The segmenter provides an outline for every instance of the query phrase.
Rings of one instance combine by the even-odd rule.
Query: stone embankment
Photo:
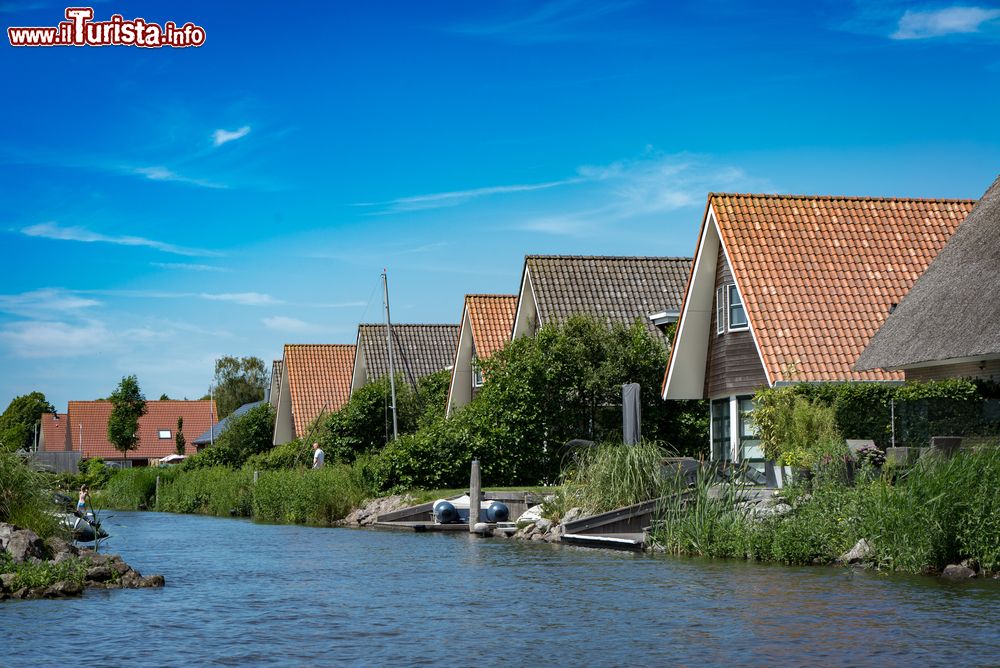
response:
[[[0,522],[0,570],[5,571],[0,574],[0,600],[11,599],[64,598],[82,595],[86,588],[116,589],[163,587],[165,582],[162,575],[143,576],[117,555],[100,554],[88,549],[81,549],[61,538],[52,537],[45,541],[32,531]]]
[[[339,522],[339,526],[358,527],[366,527],[374,525],[379,515],[384,514],[405,508],[414,504],[414,499],[408,495],[395,495],[368,500],[360,507],[355,509]]]

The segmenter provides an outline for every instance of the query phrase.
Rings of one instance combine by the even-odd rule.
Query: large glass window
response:
[[[727,461],[731,459],[732,453],[730,445],[730,402],[727,398],[720,400],[712,400],[711,405],[712,439],[712,461]]]
[[[728,305],[729,323],[728,325],[730,330],[746,328],[748,325],[745,310],[735,284],[728,285]]]
[[[762,471],[764,470],[764,454],[754,426],[752,418],[753,406],[752,396],[738,397],[740,450],[740,460]]]

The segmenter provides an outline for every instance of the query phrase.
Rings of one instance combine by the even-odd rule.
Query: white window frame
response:
[[[728,331],[745,331],[749,329],[749,323],[744,302],[737,288],[735,283],[731,283],[726,286],[727,300],[726,311]],[[734,293],[739,300],[738,307],[742,310],[744,323],[740,325],[732,326],[732,310],[734,306],[730,295]]]
[[[172,436],[171,432],[168,428],[163,430],[158,430],[158,435],[159,439],[164,440],[169,440]]]
[[[473,355],[471,360],[472,374],[472,384],[473,388],[479,388],[483,386],[483,380],[482,369],[479,363],[477,356]]]
[[[716,334],[721,335],[725,333],[726,329],[726,319],[725,296],[727,292],[726,286],[724,285],[718,287],[716,291],[716,315],[717,321]]]

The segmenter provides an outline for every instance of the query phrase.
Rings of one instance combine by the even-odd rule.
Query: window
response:
[[[748,323],[743,305],[735,284],[728,285],[728,300],[729,330],[748,329]]]
[[[472,383],[474,388],[482,387],[483,383],[483,379],[482,370],[477,357],[473,355],[472,362]]]
[[[761,471],[764,469],[764,455],[752,420],[753,404],[752,396],[737,397],[739,414],[740,459]]]
[[[716,292],[716,305],[717,335],[722,335],[725,331],[725,287],[719,287]]]
[[[171,437],[171,431],[169,430],[159,430],[158,435],[160,439],[170,439]]]
[[[711,405],[712,452],[712,461],[727,461],[731,459],[730,434],[730,400],[726,398],[721,400],[712,400]]]

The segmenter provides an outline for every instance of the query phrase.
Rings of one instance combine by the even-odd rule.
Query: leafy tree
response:
[[[703,402],[662,402],[659,391],[666,362],[666,347],[639,320],[631,325],[609,325],[589,317],[574,316],[561,325],[545,325],[535,336],[513,340],[483,363],[484,385],[473,401],[449,419],[426,419],[419,430],[386,446],[374,466],[375,476],[384,488],[453,486],[465,484],[471,458],[480,457],[485,484],[535,484],[556,479],[562,462],[564,443],[575,438],[613,441],[621,439],[621,384],[638,381],[641,388],[644,439],[664,441],[684,454],[694,454],[707,448],[707,413]]]
[[[22,448],[30,451],[33,445],[34,427],[39,421],[43,413],[55,413],[55,409],[46,399],[44,394],[36,391],[14,398],[0,417],[0,452],[5,451],[12,452]]]
[[[255,455],[266,452],[272,448],[275,416],[274,408],[268,403],[264,403],[229,421],[226,428],[215,440],[215,445],[186,460],[183,465],[186,470],[216,465],[237,468],[243,466],[247,459]]]
[[[170,398],[166,393],[162,393],[159,399],[161,401],[166,401],[170,400]]]
[[[183,417],[179,416],[177,420],[177,428],[175,437],[176,453],[183,456],[185,453],[186,439],[183,433]]]
[[[139,444],[138,427],[139,419],[146,414],[147,408],[145,399],[142,393],[136,375],[131,375],[123,378],[110,397],[113,407],[108,420],[107,435],[109,440],[113,445],[124,457],[128,452],[137,448]]]
[[[313,440],[319,441],[328,458],[347,462],[351,461],[359,454],[382,448],[391,437],[392,429],[389,378],[385,377],[364,386],[354,393],[349,402],[340,410],[322,418]],[[416,390],[406,381],[401,373],[396,376],[396,400],[398,429],[400,434],[410,433],[444,415],[448,387],[450,380],[450,371],[442,370],[418,380]]]
[[[268,382],[268,372],[263,360],[255,356],[243,357],[224,356],[215,361],[214,395],[220,420],[244,404],[263,400]]]

